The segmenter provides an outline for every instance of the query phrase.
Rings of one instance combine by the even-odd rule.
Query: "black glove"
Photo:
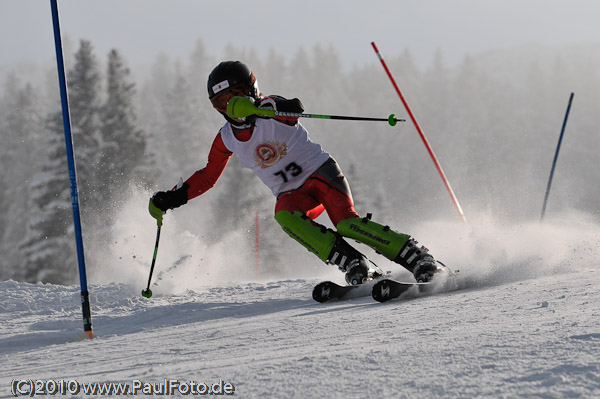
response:
[[[176,208],[187,203],[188,199],[187,188],[190,186],[187,184],[183,184],[180,188],[164,192],[164,191],[157,192],[152,198],[151,200],[155,207],[163,211],[164,212],[170,209]]]
[[[285,99],[281,97],[275,99],[276,106],[278,111],[283,112],[300,113],[304,113],[304,107],[301,101],[297,98],[289,99]]]
[[[255,106],[259,108],[268,109],[273,109],[280,112],[300,113],[304,112],[304,108],[302,102],[298,98],[288,99],[277,95],[273,95],[268,97],[259,99],[255,102]]]

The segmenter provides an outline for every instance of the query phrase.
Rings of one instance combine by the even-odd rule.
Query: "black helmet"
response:
[[[238,95],[243,95],[258,98],[259,94],[258,85],[254,73],[243,63],[239,61],[224,61],[213,69],[208,78],[207,87],[209,98],[212,100],[222,94],[233,91]],[[218,109],[223,109],[223,107],[217,107],[213,100],[213,105]]]

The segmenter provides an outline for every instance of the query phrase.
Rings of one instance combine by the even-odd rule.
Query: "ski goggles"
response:
[[[211,100],[213,107],[220,111],[225,112],[227,108],[227,104],[232,97],[239,96],[248,96],[250,91],[247,86],[240,86],[236,87],[233,87],[227,90],[225,90],[215,95]]]

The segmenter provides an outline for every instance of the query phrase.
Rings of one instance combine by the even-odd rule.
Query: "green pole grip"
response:
[[[263,109],[256,107],[250,98],[246,97],[232,97],[229,101],[227,105],[227,114],[229,117],[239,119],[254,115],[269,117],[275,117],[275,110],[267,109]]]

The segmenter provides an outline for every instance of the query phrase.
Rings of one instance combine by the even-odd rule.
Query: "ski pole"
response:
[[[405,119],[399,119],[395,117],[395,114],[390,114],[388,118],[377,118],[365,117],[349,116],[329,115],[285,112],[277,111],[270,109],[264,109],[256,107],[250,99],[246,97],[232,97],[227,104],[227,116],[234,118],[244,118],[253,115],[269,117],[281,116],[284,117],[297,117],[321,119],[341,120],[364,121],[384,121],[388,122],[390,126],[395,126],[399,122],[405,122]]]
[[[553,177],[563,138],[565,130],[571,107],[573,101],[574,93],[571,92],[565,116],[563,122],[555,154],[553,161],[545,195],[543,205],[541,216],[541,219],[544,219],[547,204],[551,188]]]
[[[374,42],[370,42],[373,48],[382,65],[392,84],[409,115],[423,142],[433,161],[454,204],[463,222],[467,223],[467,221],[463,211],[445,174],[427,139],[414,115],[396,83],[383,58]]]
[[[150,288],[151,280],[156,260],[159,242],[160,236],[161,226],[162,225],[158,224],[157,229],[156,239],[154,251],[153,258],[151,265],[150,273],[146,290],[142,290],[142,296],[149,298],[152,296],[152,292]]]

